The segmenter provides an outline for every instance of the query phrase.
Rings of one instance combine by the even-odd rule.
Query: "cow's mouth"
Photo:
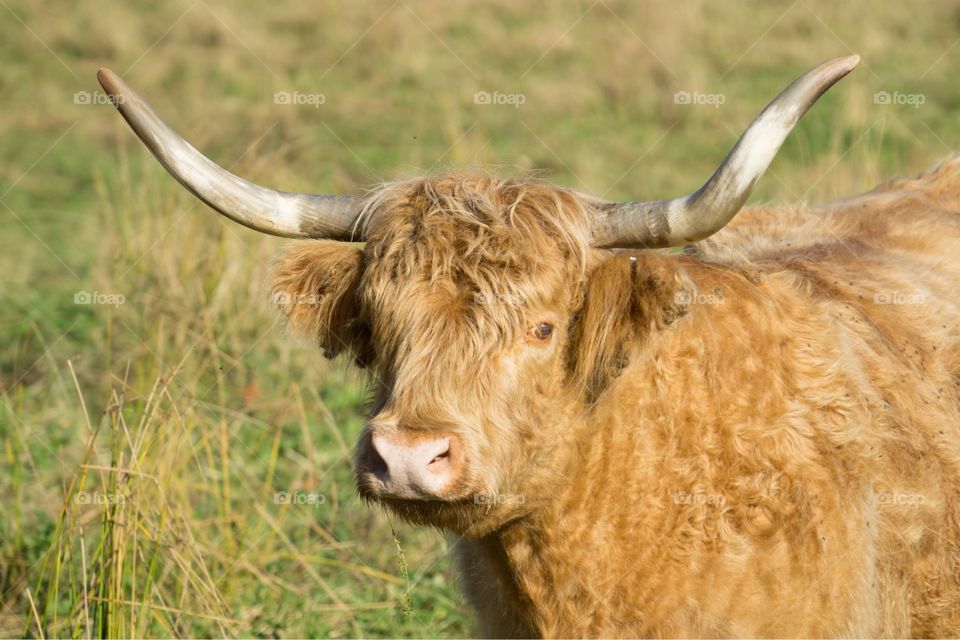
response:
[[[447,530],[466,538],[480,538],[494,533],[523,520],[530,513],[525,504],[521,504],[492,501],[486,492],[472,492],[466,496],[454,499],[409,500],[386,497],[373,497],[360,492],[362,496],[403,520],[416,525],[425,525]]]
[[[385,483],[382,468],[357,468],[356,473],[356,480],[357,490],[360,497],[368,501],[389,506],[412,505],[431,506],[447,508],[482,503],[482,493],[460,485],[447,487],[442,493],[428,493],[408,487],[394,488]],[[447,455],[439,456],[439,464],[446,464]]]

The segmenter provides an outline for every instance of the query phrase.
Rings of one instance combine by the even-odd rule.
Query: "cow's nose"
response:
[[[455,439],[447,436],[407,443],[400,439],[382,434],[373,434],[371,441],[372,447],[382,464],[375,462],[372,471],[382,485],[383,493],[388,496],[405,499],[427,499],[441,497],[451,485],[455,475]]]

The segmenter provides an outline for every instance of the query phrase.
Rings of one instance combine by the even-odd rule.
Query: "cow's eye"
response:
[[[528,336],[534,340],[540,342],[546,342],[552,334],[553,331],[553,327],[550,323],[542,322],[532,327],[528,332]]]

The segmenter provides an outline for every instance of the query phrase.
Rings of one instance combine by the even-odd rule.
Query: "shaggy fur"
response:
[[[459,535],[457,562],[486,636],[956,636],[960,634],[960,268],[960,160],[951,159],[927,175],[882,186],[873,192],[820,208],[746,209],[721,233],[680,253],[603,251],[590,248],[589,204],[567,191],[533,182],[499,181],[484,175],[456,174],[384,186],[363,217],[368,241],[363,248],[324,242],[298,244],[277,266],[274,291],[294,330],[311,335],[330,356],[345,351],[370,368],[377,390],[372,416],[358,444],[358,458],[369,451],[372,431],[416,434],[455,432],[465,449],[462,477],[449,495],[434,501],[384,500],[385,506],[411,521],[444,527]],[[556,327],[549,341],[531,340],[529,330],[544,321]]]

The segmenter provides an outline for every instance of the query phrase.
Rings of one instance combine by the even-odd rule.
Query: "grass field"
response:
[[[98,90],[96,68],[110,66],[144,94],[169,122],[209,156],[255,182],[291,190],[358,193],[380,181],[470,164],[506,174],[530,174],[609,198],[657,198],[690,191],[709,175],[756,112],[800,71],[833,56],[859,52],[864,63],[818,104],[791,136],[752,201],[821,201],[869,188],[884,178],[917,173],[960,146],[960,11],[950,2],[569,2],[450,2],[433,1],[305,3],[204,0],[110,3],[0,0],[0,444],[0,636],[457,637],[473,633],[450,566],[450,541],[437,531],[410,527],[360,503],[353,490],[349,451],[364,419],[366,390],[346,362],[327,363],[311,346],[291,341],[270,306],[263,279],[284,242],[230,224],[193,201],[143,149]]]

